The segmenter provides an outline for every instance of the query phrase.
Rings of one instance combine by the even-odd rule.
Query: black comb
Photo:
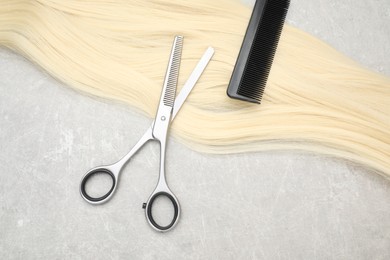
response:
[[[227,91],[229,97],[259,104],[261,100],[272,64],[283,26],[290,2],[290,0],[257,0],[254,7],[252,14],[232,75]]]

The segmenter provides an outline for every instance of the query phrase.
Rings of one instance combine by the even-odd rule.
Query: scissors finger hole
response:
[[[150,221],[153,226],[162,231],[167,230],[172,227],[175,223],[178,217],[178,205],[173,197],[169,193],[163,192],[159,192],[152,197],[149,203],[147,210],[147,214]]]
[[[112,192],[114,188],[115,184],[115,180],[114,176],[110,170],[104,169],[98,169],[86,175],[82,182],[81,188],[82,194],[83,192],[84,197],[91,201],[97,202],[106,199]]]

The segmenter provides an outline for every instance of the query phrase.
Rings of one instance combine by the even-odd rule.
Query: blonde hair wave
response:
[[[182,34],[185,40],[179,87],[183,84],[206,47],[211,44],[216,50],[216,54],[180,112],[172,127],[175,136],[192,148],[203,152],[226,153],[282,149],[300,149],[344,158],[374,169],[384,176],[390,177],[390,79],[365,69],[321,41],[294,27],[285,24],[264,97],[260,106],[229,99],[225,93],[250,15],[250,9],[233,0],[200,0],[196,1],[176,0],[131,1],[127,0],[94,0],[88,1],[66,0],[3,0],[0,9],[0,44],[16,51],[36,63],[58,79],[72,87],[86,93],[128,103],[149,116],[154,116],[160,92],[173,35]]]

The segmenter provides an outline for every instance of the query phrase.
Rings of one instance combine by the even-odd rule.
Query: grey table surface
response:
[[[138,139],[151,121],[126,106],[110,101],[83,96],[60,83],[19,55],[2,48],[0,56],[0,259],[270,259],[390,259],[390,182],[369,169],[344,160],[313,154],[289,151],[236,154],[221,156],[194,152],[171,138],[169,144],[167,163],[169,184],[181,202],[182,216],[178,225],[173,231],[163,234],[155,232],[147,225],[141,205],[153,190],[158,174],[158,144],[149,144],[137,155],[123,173],[117,194],[109,203],[99,206],[92,206],[83,201],[79,194],[79,181],[86,170],[93,166],[117,161]],[[369,68],[390,75],[390,2],[386,0],[365,1],[361,0],[323,0],[313,1],[293,0],[289,12],[287,22],[315,35]],[[169,210],[168,206],[160,211]]]

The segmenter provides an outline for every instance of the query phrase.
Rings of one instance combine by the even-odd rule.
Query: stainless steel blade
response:
[[[164,85],[163,104],[173,108],[175,99],[178,79],[179,71],[181,59],[181,55],[183,46],[183,36],[176,36],[172,47],[171,54],[165,78]]]

